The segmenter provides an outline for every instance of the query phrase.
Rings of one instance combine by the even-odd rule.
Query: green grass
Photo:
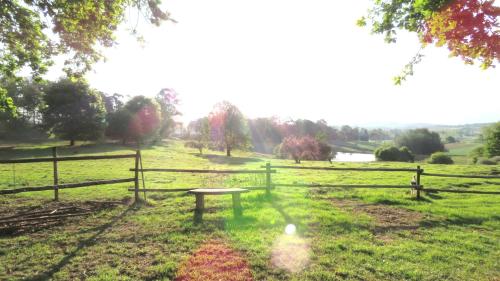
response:
[[[500,196],[438,193],[416,201],[407,190],[375,189],[331,189],[276,188],[268,198],[261,190],[242,195],[243,218],[233,218],[230,196],[207,197],[205,204],[207,208],[202,225],[193,223],[194,197],[183,193],[149,193],[147,203],[137,208],[126,205],[98,212],[88,217],[69,219],[62,225],[17,236],[0,236],[0,280],[43,280],[47,279],[62,280],[78,279],[99,280],[173,280],[181,264],[207,240],[223,239],[247,260],[255,280],[497,280],[500,275]],[[218,152],[207,151],[207,155],[199,156],[194,149],[185,149],[181,142],[174,141],[143,149],[144,167],[208,169],[257,169],[268,161],[277,165],[294,165],[292,161],[262,158],[251,153],[238,152],[230,159]],[[302,183],[409,184],[412,173],[352,172],[334,172],[280,169],[273,177],[273,182]],[[265,179],[261,176],[237,175],[198,175],[175,173],[146,173],[146,185],[151,188],[243,186],[263,185]],[[373,216],[332,205],[332,198],[357,200],[391,209],[416,211],[424,216],[416,229],[391,229],[382,240],[375,232],[378,223]],[[60,162],[61,183],[127,177],[131,176],[132,159],[79,162]],[[16,173],[16,186],[51,184],[51,163],[38,164],[0,165],[0,188],[12,188],[14,169]],[[86,200],[114,200],[133,196],[127,189],[130,183],[59,191],[61,202],[82,202]],[[26,208],[51,204],[52,191],[0,196],[0,213],[5,214]],[[428,187],[479,190],[498,190],[498,180],[435,178],[423,176],[422,183]],[[426,172],[466,174],[488,174],[499,170],[500,166],[438,165],[421,164]],[[133,149],[116,145],[87,145],[59,149],[60,155],[126,153]],[[287,248],[302,247],[302,251],[292,252],[292,257],[308,261],[307,266],[292,272],[273,265],[273,255],[282,251],[286,252]],[[48,148],[26,146],[0,154],[0,158],[41,157],[51,155]],[[340,167],[415,167],[415,163],[333,163]],[[284,232],[286,224],[297,225],[297,234],[292,241]],[[331,166],[325,162],[303,162],[302,166]]]
[[[468,157],[473,149],[474,149],[483,145],[482,144],[474,141],[463,141],[465,142],[450,143],[445,145],[445,147],[448,151],[448,155],[450,155],[454,161],[454,163],[461,164],[465,164],[469,163],[471,159]]]

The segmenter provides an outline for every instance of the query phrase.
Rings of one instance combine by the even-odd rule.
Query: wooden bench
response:
[[[232,196],[234,216],[242,216],[242,209],[241,205],[240,194],[248,192],[250,190],[238,188],[209,188],[207,189],[194,189],[187,192],[190,194],[194,194],[196,197],[195,221],[199,222],[202,220],[204,208],[204,199],[205,195],[220,195],[231,194]]]

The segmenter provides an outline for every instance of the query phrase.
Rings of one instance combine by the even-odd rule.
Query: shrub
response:
[[[440,151],[444,151],[444,146],[442,142],[438,133],[429,131],[428,129],[416,129],[414,130],[410,130],[397,137],[395,140],[396,145],[399,147],[407,146],[413,153],[419,154],[423,154],[427,155],[436,152]]]
[[[375,151],[375,156],[378,161],[390,161],[409,162],[413,162],[414,160],[414,156],[412,152],[406,147],[402,147],[398,149],[397,147],[393,146],[384,146],[377,148]]]
[[[399,161],[406,162],[413,162],[414,160],[414,156],[413,154],[408,147],[404,146],[399,149]]]
[[[497,162],[491,159],[480,159],[478,162],[478,164],[487,165],[496,165],[497,163]]]
[[[199,150],[199,153],[200,155],[203,154],[203,148],[205,148],[205,144],[197,141],[187,141],[184,143],[184,147],[190,148],[194,148]]]
[[[497,164],[500,163],[500,156],[496,156],[489,159],[490,160],[496,162]]]
[[[430,158],[429,163],[434,164],[452,164],[454,163],[451,157],[442,152],[435,152],[437,153],[433,153]]]

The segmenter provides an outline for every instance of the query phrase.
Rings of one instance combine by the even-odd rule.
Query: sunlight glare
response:
[[[286,270],[290,272],[295,273],[299,272],[306,268],[309,263],[311,253],[309,244],[306,240],[302,238],[297,235],[282,235],[278,237],[273,246],[271,253],[271,263],[276,267]],[[294,229],[296,227],[292,225]]]
[[[288,224],[285,228],[285,232],[287,235],[291,235],[295,234],[296,230],[296,226],[293,224]]]

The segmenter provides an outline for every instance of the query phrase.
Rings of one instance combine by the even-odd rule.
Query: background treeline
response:
[[[439,128],[439,133],[425,128],[408,130],[390,129],[369,129],[345,125],[339,127],[331,126],[324,120],[314,121],[303,119],[282,121],[275,117],[249,119],[234,105],[228,102],[217,103],[208,115],[191,122],[185,127],[175,121],[175,117],[181,114],[178,109],[179,99],[176,91],[166,88],[161,90],[152,98],[141,95],[129,99],[117,93],[107,94],[91,88],[84,80],[63,78],[57,81],[8,80],[0,81],[2,88],[6,89],[17,106],[15,115],[0,112],[0,140],[9,141],[28,141],[52,138],[69,141],[70,146],[77,141],[117,140],[123,144],[153,142],[172,136],[184,138],[187,146],[198,149],[200,154],[206,149],[225,150],[228,157],[234,149],[250,150],[261,153],[273,154],[277,157],[294,159],[298,164],[302,160],[331,160],[337,151],[347,148],[354,152],[374,153],[378,161],[400,161],[409,162],[429,158],[431,163],[453,164],[452,153],[445,153],[449,147],[455,151],[464,150],[463,144],[474,137],[477,141],[469,144],[475,146],[467,153],[471,163],[497,164],[500,153],[500,122],[485,126],[480,126],[447,129]]]
[[[167,137],[171,134],[176,125],[174,117],[180,114],[176,107],[178,103],[177,93],[170,89],[162,89],[152,98],[139,95],[125,102],[125,96],[116,93],[112,94],[104,93],[91,88],[85,80],[63,78],[55,82],[47,81],[40,82],[29,80],[12,80],[0,81],[2,87],[6,89],[17,106],[15,114],[0,113],[0,140],[14,141],[18,140],[27,141],[38,140],[53,137],[63,140],[68,140],[72,146],[77,141],[92,141],[101,140],[105,138],[119,140],[124,143],[131,141],[136,142]]]

